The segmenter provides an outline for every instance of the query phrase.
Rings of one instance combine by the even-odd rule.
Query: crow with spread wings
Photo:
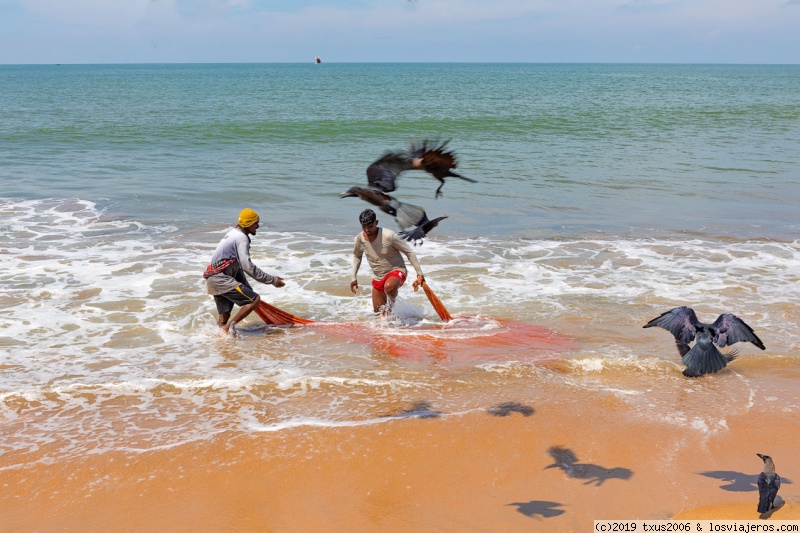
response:
[[[441,195],[441,190],[447,177],[455,177],[472,182],[476,181],[451,171],[458,166],[454,152],[444,150],[448,142],[438,143],[423,140],[422,144],[412,144],[408,152],[387,152],[367,168],[368,187],[353,187],[341,194],[339,198],[358,197],[378,207],[383,211],[393,216],[402,230],[400,234],[407,240],[420,244],[424,237],[447,216],[429,219],[424,209],[418,206],[402,202],[387,193],[396,191],[396,182],[401,173],[410,170],[422,170],[428,172],[442,183],[436,191],[436,199]]]
[[[673,334],[679,353],[686,368],[682,373],[688,377],[698,377],[702,375],[719,371],[736,357],[736,351],[723,355],[717,348],[733,345],[738,342],[750,342],[761,349],[765,349],[763,342],[757,337],[750,326],[734,315],[726,313],[720,315],[713,324],[699,322],[693,310],[685,306],[674,308],[655,318],[642,327],[646,328],[658,326]],[[689,343],[696,339],[696,343],[690,348]]]

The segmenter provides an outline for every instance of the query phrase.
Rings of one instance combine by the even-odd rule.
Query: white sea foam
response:
[[[423,293],[404,286],[396,307],[397,317],[388,322],[372,317],[367,267],[362,265],[360,295],[349,294],[351,236],[324,240],[310,233],[260,230],[252,245],[253,259],[262,269],[285,277],[284,289],[255,285],[265,300],[293,313],[325,322],[360,322],[377,335],[398,341],[424,333],[434,339],[475,339],[495,334],[503,320],[543,324],[575,338],[579,347],[553,372],[509,348],[505,359],[476,362],[459,369],[439,369],[382,356],[379,347],[312,328],[264,329],[254,317],[243,324],[244,338],[234,342],[217,334],[215,309],[200,275],[225,228],[195,230],[109,217],[93,203],[81,200],[0,200],[0,393],[0,417],[14,434],[0,441],[0,450],[32,450],[62,435],[64,454],[113,448],[146,449],[206,437],[225,430],[261,427],[281,429],[315,419],[321,424],[348,424],[375,418],[401,403],[435,399],[443,411],[458,412],[480,406],[498,385],[556,378],[569,387],[614,395],[647,417],[673,409],[671,397],[652,387],[653,378],[681,388],[680,364],[667,331],[641,330],[641,324],[674,305],[690,305],[708,322],[724,311],[736,313],[754,327],[772,353],[792,357],[800,344],[800,324],[791,313],[800,297],[800,246],[797,242],[614,240],[429,239],[416,249],[431,287],[458,319],[443,326]],[[673,420],[706,431],[721,429],[722,411],[698,419],[689,414],[695,401],[747,410],[755,402],[752,386],[739,392],[688,385],[689,408]],[[709,401],[712,394],[727,396],[729,402]]]

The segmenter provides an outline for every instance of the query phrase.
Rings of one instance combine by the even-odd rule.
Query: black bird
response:
[[[748,341],[763,350],[765,346],[746,323],[734,315],[726,313],[719,316],[712,325],[699,322],[693,310],[685,305],[671,309],[647,323],[644,328],[657,326],[667,330],[674,335],[677,348],[686,367],[682,374],[688,377],[698,377],[704,374],[718,372],[736,357],[736,351],[723,355],[717,348],[731,345],[738,342]],[[696,337],[697,341],[691,349],[689,345]]]
[[[435,193],[435,199],[442,195],[441,190],[445,183],[445,178],[450,177],[456,177],[466,181],[475,183],[476,181],[454,172],[451,169],[457,168],[457,157],[453,151],[444,151],[449,141],[445,141],[437,146],[429,141],[423,141],[421,145],[412,144],[410,152],[413,161],[417,162],[418,167],[432,175],[441,182]]]
[[[429,220],[423,210],[421,219],[417,221],[416,226],[413,230],[405,230],[400,232],[400,235],[406,240],[415,242],[414,243],[416,247],[417,243],[422,244],[423,240],[432,229],[438,226],[439,222],[447,218],[447,216],[438,217],[432,220]]]
[[[396,181],[401,173],[410,170],[422,170],[428,172],[441,182],[435,196],[439,197],[446,177],[455,177],[472,182],[476,181],[453,172],[450,170],[457,167],[457,159],[453,152],[445,151],[447,141],[437,146],[431,146],[429,141],[425,141],[420,145],[412,144],[408,153],[404,152],[387,152],[368,167],[366,172],[369,186],[376,188],[383,192],[392,192],[396,190]]]
[[[445,216],[429,220],[423,208],[418,206],[402,202],[393,197],[375,188],[353,187],[341,194],[339,198],[358,197],[378,207],[383,211],[394,217],[401,229],[400,235],[405,239],[414,243],[421,242],[424,237],[443,220],[449,217]]]
[[[764,465],[763,471],[759,474],[757,482],[759,493],[759,502],[757,510],[760,513],[766,513],[774,508],[774,501],[781,484],[781,478],[776,472],[775,466],[771,457],[767,455],[757,454],[763,461]]]

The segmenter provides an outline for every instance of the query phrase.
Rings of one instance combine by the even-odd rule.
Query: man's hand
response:
[[[277,277],[276,278],[274,282],[274,286],[278,288],[284,287],[285,285],[283,278]]]
[[[416,278],[412,285],[414,292],[417,292],[418,288],[425,282],[425,277],[421,275]]]
[[[357,280],[353,280],[352,282],[351,280],[350,286],[351,292],[354,294],[356,294],[358,289],[358,284]]]

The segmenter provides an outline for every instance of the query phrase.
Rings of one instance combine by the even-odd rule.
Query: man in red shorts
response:
[[[407,275],[406,265],[400,253],[405,255],[411,263],[418,276],[418,280],[423,281],[424,277],[418,260],[411,246],[394,232],[388,229],[379,227],[375,211],[367,209],[360,214],[359,219],[363,231],[356,236],[354,243],[352,279],[350,285],[351,291],[356,294],[358,287],[357,274],[363,257],[366,253],[368,262],[374,273],[372,284],[372,300],[375,313],[382,311],[384,315],[390,314],[399,289],[405,282]]]

